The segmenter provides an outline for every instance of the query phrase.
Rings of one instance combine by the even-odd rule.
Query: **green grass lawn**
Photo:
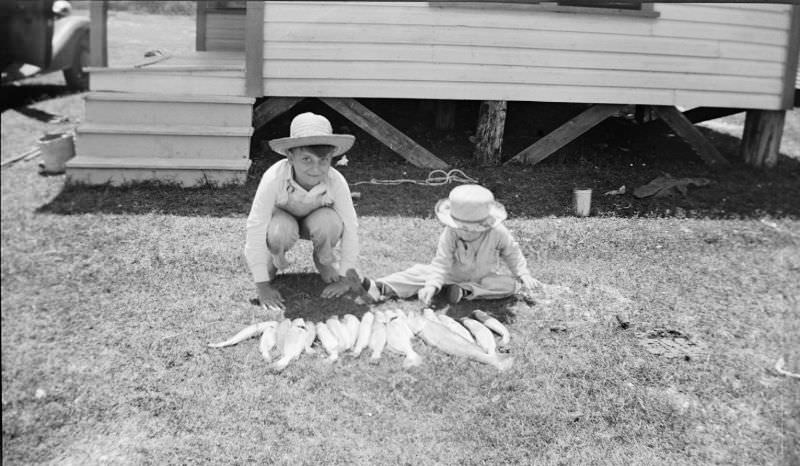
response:
[[[800,381],[776,374],[774,363],[783,356],[788,370],[800,373],[800,171],[794,158],[799,139],[797,111],[790,113],[779,170],[760,172],[738,165],[724,173],[710,172],[669,135],[627,143],[593,140],[569,146],[563,153],[534,168],[478,169],[462,158],[459,166],[491,188],[510,209],[509,226],[517,236],[535,275],[543,281],[570,287],[574,293],[534,303],[514,299],[455,305],[450,312],[459,316],[479,307],[503,319],[513,334],[509,350],[517,360],[508,373],[448,356],[415,340],[425,364],[403,371],[400,357],[388,353],[376,364],[346,356],[333,365],[306,354],[282,373],[272,373],[259,355],[256,339],[225,349],[206,348],[264,315],[248,301],[256,294],[242,257],[246,217],[259,175],[273,159],[256,152],[250,180],[242,187],[183,189],[148,184],[118,188],[65,185],[64,176],[39,177],[34,160],[3,168],[1,221],[3,464],[248,464],[797,464],[800,460]],[[375,277],[431,258],[440,226],[432,216],[432,205],[452,187],[384,186],[357,185],[362,269]],[[303,242],[288,254],[294,266],[276,281],[287,300],[287,315],[317,320],[348,312],[360,315],[367,308],[349,299],[319,299],[322,285],[311,264],[309,243]],[[71,129],[83,116],[80,94],[37,103],[34,107],[72,119],[57,125],[38,122],[11,110],[2,113],[2,159],[25,150],[45,131]],[[424,174],[361,135],[344,173],[351,182],[380,178],[424,178]],[[630,196],[601,196],[605,190],[642,184],[666,171],[678,176],[708,176],[712,185],[691,189],[688,196],[638,200]],[[639,334],[663,328],[686,333],[707,346],[701,354],[687,359],[651,355],[639,342]],[[581,220],[570,215],[570,190],[575,183],[589,183],[596,189],[593,216]],[[409,132],[452,162],[461,136]],[[706,133],[727,157],[735,158],[736,137],[712,130]],[[417,308],[414,301],[382,303],[381,308]],[[620,328],[616,315],[630,315],[630,328]]]

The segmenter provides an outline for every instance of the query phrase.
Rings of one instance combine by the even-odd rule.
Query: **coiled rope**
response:
[[[473,183],[477,184],[479,181],[467,175],[462,171],[458,169],[452,169],[447,172],[438,169],[430,172],[425,180],[403,179],[384,179],[382,180],[373,178],[368,181],[362,181],[350,183],[352,186],[364,184],[387,185],[397,185],[405,183],[409,183],[426,186],[439,186],[448,184],[453,182],[464,183]]]

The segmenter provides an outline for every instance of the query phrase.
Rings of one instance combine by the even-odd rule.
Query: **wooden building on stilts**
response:
[[[196,52],[182,56],[157,57],[134,67],[108,67],[106,56],[107,0],[91,0],[92,60],[90,92],[86,96],[86,118],[77,131],[77,156],[66,165],[68,178],[91,184],[152,180],[173,181],[189,186],[205,183],[244,182],[249,166],[250,138],[254,131],[306,98],[317,98],[417,166],[444,169],[447,164],[360,103],[359,98],[483,100],[475,152],[489,162],[498,160],[507,101],[585,103],[587,109],[514,156],[507,163],[535,164],[603,120],[635,106],[648,109],[681,136],[706,163],[719,166],[729,163],[693,125],[700,121],[746,110],[747,114],[740,156],[755,167],[775,165],[786,111],[793,108],[800,47],[800,6],[783,3],[645,3],[637,1],[584,2],[491,1],[374,2],[332,1],[198,1],[197,6]]]

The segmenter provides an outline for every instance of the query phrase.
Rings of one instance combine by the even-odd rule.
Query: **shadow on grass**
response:
[[[12,84],[0,86],[0,112],[4,112],[7,110],[21,108],[43,101],[68,95],[79,93],[79,91],[75,91],[68,88],[64,85],[44,84],[26,84],[16,85]]]
[[[497,199],[505,205],[511,218],[530,218],[572,215],[572,188],[579,186],[593,188],[592,215],[604,217],[666,217],[728,219],[771,217],[800,219],[800,161],[781,155],[776,168],[764,170],[751,168],[738,160],[739,138],[704,128],[699,128],[732,164],[730,168],[715,170],[707,167],[680,138],[676,137],[660,122],[639,125],[624,119],[608,119],[536,166],[507,165],[496,167],[480,167],[470,159],[471,144],[463,131],[436,132],[423,125],[412,125],[405,129],[410,136],[448,162],[493,191]],[[247,216],[260,178],[265,170],[280,157],[265,148],[264,142],[281,132],[268,127],[268,134],[254,139],[251,154],[253,161],[246,184],[242,186],[186,188],[155,183],[140,183],[122,187],[66,185],[61,193],[37,211],[65,215],[91,213],[135,214],[158,213],[188,216]],[[355,201],[357,213],[363,216],[399,216],[432,218],[435,201],[446,196],[455,184],[428,186],[416,184],[382,184],[373,180],[426,179],[431,171],[412,166],[357,128],[339,127],[336,131],[357,134],[357,143],[348,154],[349,165],[339,168],[360,198]],[[703,187],[690,187],[688,194],[637,199],[631,193],[637,188],[666,173],[676,177],[708,178],[712,183]],[[503,153],[513,155],[533,142],[519,130],[508,130]],[[627,194],[614,196],[602,194],[626,186]]]
[[[305,273],[278,274],[273,283],[283,297],[286,310],[285,317],[292,319],[301,317],[307,321],[318,322],[327,320],[330,316],[352,314],[360,319],[363,314],[371,308],[364,304],[358,304],[354,301],[353,296],[347,295],[340,298],[325,299],[319,296],[327,285],[321,280],[319,274]]]

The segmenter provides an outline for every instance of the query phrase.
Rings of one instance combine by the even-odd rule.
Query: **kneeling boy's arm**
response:
[[[269,253],[267,246],[267,232],[272,216],[276,199],[276,191],[274,183],[271,179],[265,176],[261,181],[255,195],[247,221],[244,253],[246,262],[256,283],[269,281],[269,274],[267,268]]]
[[[349,187],[344,177],[337,171],[332,168],[333,174],[331,177],[331,196],[333,200],[333,208],[337,213],[341,219],[343,224],[343,230],[341,242],[341,251],[340,274],[343,275],[350,269],[357,269],[359,249],[358,234],[358,222]]]

